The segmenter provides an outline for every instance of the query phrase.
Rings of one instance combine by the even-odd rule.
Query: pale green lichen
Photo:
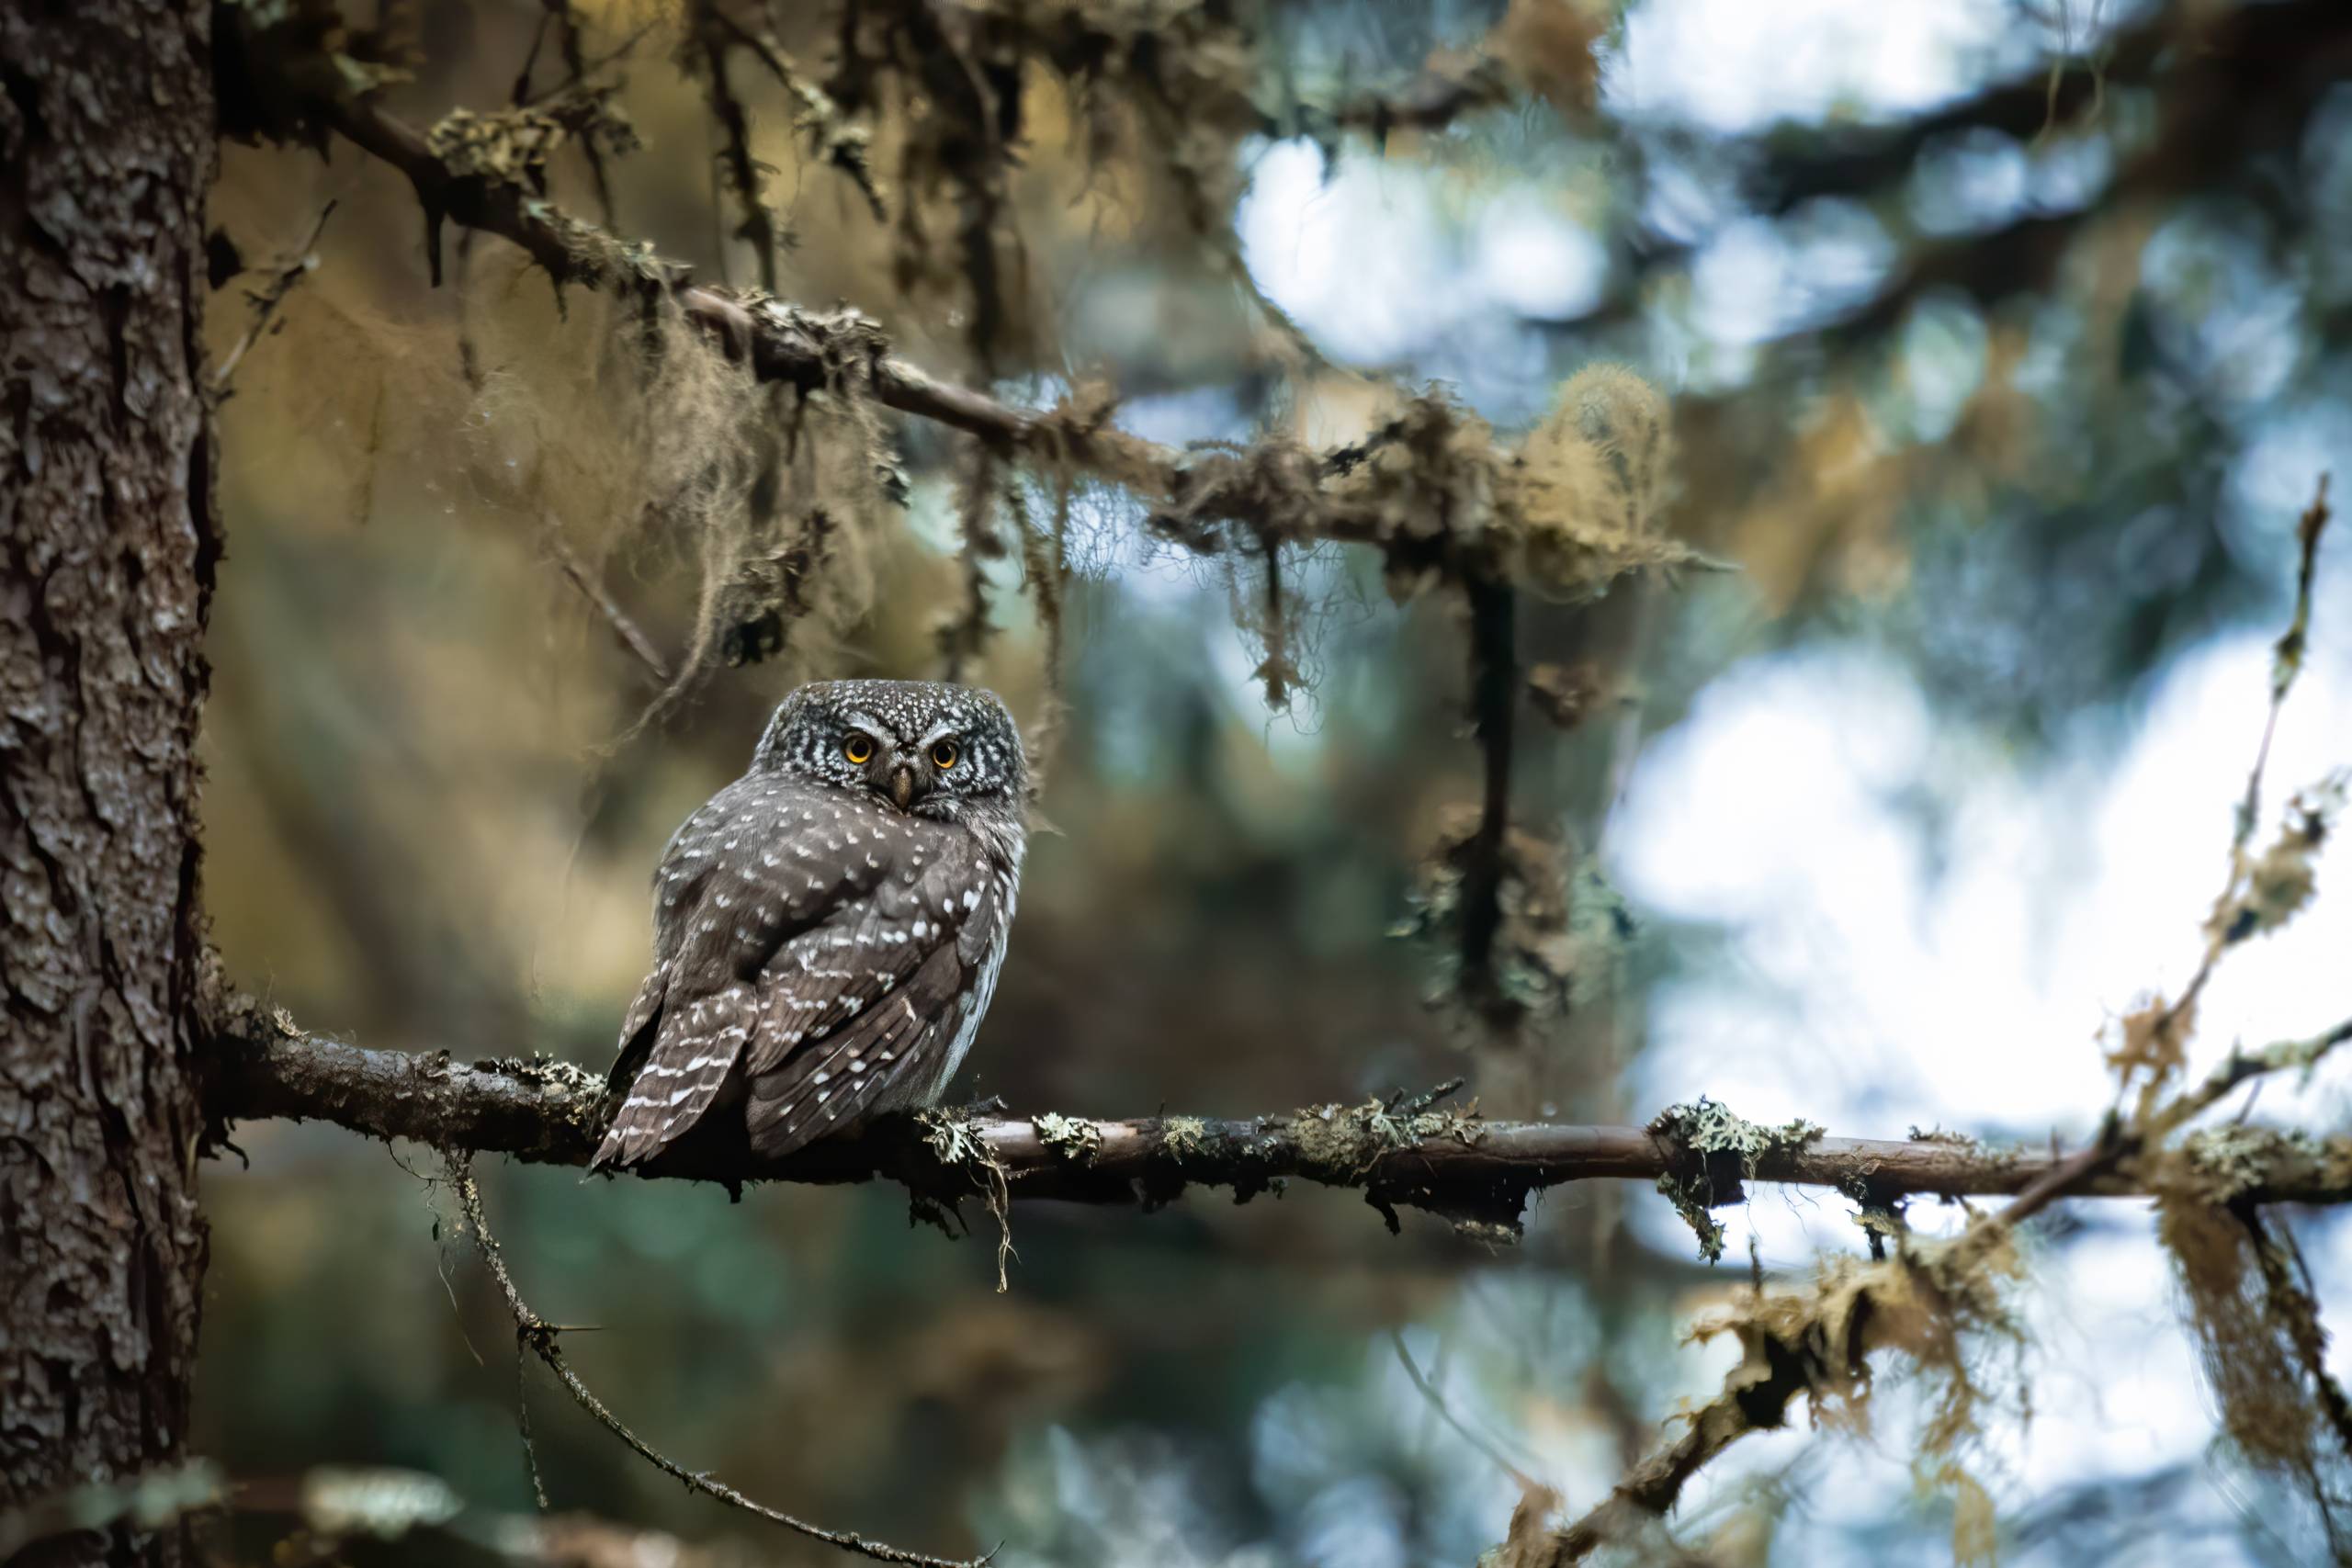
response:
[[[1353,1107],[1329,1103],[1304,1108],[1286,1120],[1302,1166],[1353,1180],[1364,1175],[1385,1154],[1435,1139],[1451,1138],[1468,1145],[1483,1136],[1483,1125],[1475,1110],[1433,1110],[1395,1098],[1385,1101],[1375,1097]]]
[[[1033,1118],[1033,1125],[1045,1146],[1062,1158],[1082,1164],[1091,1162],[1102,1145],[1102,1134],[1099,1124],[1085,1119],[1049,1112]]]
[[[994,1159],[974,1132],[972,1118],[967,1113],[951,1108],[918,1111],[915,1118],[926,1146],[944,1167],[993,1167]]]
[[[1204,1144],[1206,1126],[1201,1118],[1179,1116],[1168,1118],[1162,1122],[1162,1144],[1169,1155],[1180,1159],[1200,1153]]]
[[[397,1540],[417,1528],[447,1523],[463,1510],[463,1503],[447,1483],[430,1474],[392,1469],[344,1469],[321,1466],[307,1472],[302,1481],[300,1497],[303,1517],[313,1530],[329,1537],[365,1535],[386,1540]]]
[[[1711,1212],[1715,1205],[1745,1201],[1745,1182],[1755,1179],[1760,1161],[1769,1156],[1795,1153],[1824,1135],[1822,1125],[1801,1117],[1774,1127],[1742,1120],[1723,1104],[1705,1097],[1668,1108],[1649,1123],[1647,1130],[1654,1137],[1669,1141],[1687,1156],[1657,1179],[1657,1190],[1669,1200],[1697,1237],[1701,1256],[1708,1262],[1721,1261],[1725,1234]],[[1720,1169],[1725,1160],[1736,1163],[1736,1175]]]
[[[2199,1130],[2182,1139],[2178,1152],[2179,1172],[2188,1179],[2182,1184],[2202,1201],[2223,1204],[2275,1184],[2287,1167],[2305,1168],[2319,1158],[2322,1151],[2311,1137],[2301,1132],[2237,1122]]]

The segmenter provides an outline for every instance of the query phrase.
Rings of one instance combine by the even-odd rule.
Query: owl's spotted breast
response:
[[[787,763],[754,769],[698,809],[674,835],[655,880],[656,961],[626,1020],[613,1082],[628,1095],[593,1163],[632,1164],[658,1153],[718,1107],[741,1102],[752,1147],[775,1156],[883,1111],[935,1102],[977,1030],[1006,948],[1023,845],[1017,801],[968,796],[954,813],[900,809],[877,793],[807,776]],[[936,717],[919,713],[900,744],[935,746]],[[862,711],[841,723],[876,722]]]

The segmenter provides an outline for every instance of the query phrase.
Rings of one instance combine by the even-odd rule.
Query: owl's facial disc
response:
[[[842,745],[842,756],[855,768],[866,789],[903,812],[910,812],[933,792],[944,771],[938,758],[945,756],[951,765],[961,754],[955,739],[944,731],[924,737],[920,744],[866,712],[853,711]]]
[[[907,814],[954,822],[1002,810],[1023,795],[1026,771],[1018,732],[999,699],[980,689],[936,683],[863,680],[813,682],[798,689],[779,705],[755,752],[754,768],[797,773],[840,788],[862,792],[873,802]]]

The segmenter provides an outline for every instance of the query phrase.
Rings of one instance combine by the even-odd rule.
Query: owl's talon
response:
[[[957,1108],[967,1117],[978,1117],[982,1115],[1001,1116],[1008,1114],[1010,1111],[1009,1103],[1000,1094],[991,1094],[984,1098],[974,1100]]]

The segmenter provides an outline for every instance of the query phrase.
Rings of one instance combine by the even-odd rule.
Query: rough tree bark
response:
[[[202,208],[216,153],[208,6],[200,0],[85,0],[40,6],[10,2],[0,9],[0,1507],[179,1461],[185,1445],[206,1238],[195,1195],[198,1111],[195,998],[199,970],[194,741],[208,678],[200,646],[218,540],[211,511],[209,416],[201,382]],[[15,1562],[171,1564],[193,1556],[177,1528],[145,1534],[126,1526],[42,1541]]]

